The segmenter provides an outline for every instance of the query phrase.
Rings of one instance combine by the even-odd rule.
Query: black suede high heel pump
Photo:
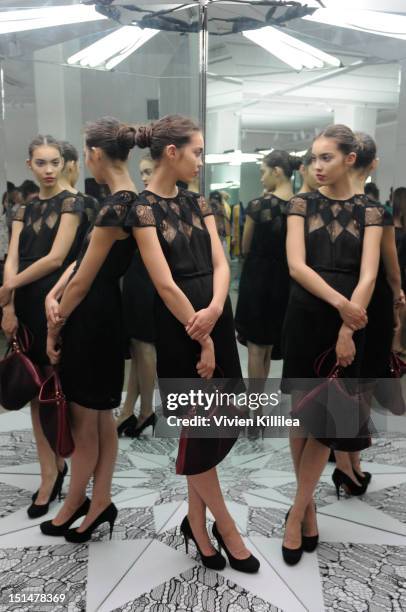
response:
[[[40,527],[41,531],[44,535],[55,536],[63,536],[71,525],[79,518],[86,515],[88,513],[91,501],[87,498],[86,498],[82,505],[78,508],[70,518],[64,523],[60,525],[54,525],[51,520],[41,523]]]
[[[302,556],[304,548],[303,547],[303,534],[302,536],[302,540],[301,544],[298,548],[292,549],[285,547],[282,543],[282,555],[284,560],[286,564],[291,565],[296,565],[300,560]],[[285,517],[285,528],[290,512],[290,508]]]
[[[83,543],[89,540],[97,527],[105,522],[109,522],[110,526],[110,540],[111,540],[115,522],[117,517],[118,511],[113,502],[110,505],[106,507],[104,511],[100,513],[87,529],[82,532],[78,532],[77,529],[69,529],[64,533],[66,541],[73,543]]]
[[[35,504],[35,502],[32,503],[27,510],[28,518],[38,518],[46,514],[49,508],[49,504],[55,500],[57,496],[60,502],[64,478],[67,472],[67,465],[65,462],[64,470],[58,473],[57,477],[50,496],[46,504]],[[37,500],[37,494],[34,499]]]
[[[251,554],[248,558],[244,559],[238,559],[233,556],[226,546],[222,537],[217,528],[216,522],[214,522],[212,529],[213,536],[215,537],[217,541],[219,546],[219,550],[224,549],[231,567],[236,570],[241,572],[248,573],[255,573],[259,570],[260,564],[259,560]]]
[[[194,536],[187,516],[185,516],[180,527],[181,533],[183,534],[185,542],[186,554],[188,554],[188,547],[189,539],[193,540],[198,551],[200,555],[202,562],[204,566],[210,569],[218,570],[222,570],[226,565],[226,561],[220,552],[216,551],[216,553],[212,555],[207,556],[202,553],[198,544]]]
[[[340,497],[340,487],[344,485],[347,489],[347,493],[354,496],[359,496],[364,494],[366,490],[369,483],[364,481],[361,485],[357,485],[349,476],[337,468],[336,468],[332,475],[332,479],[336,489],[337,499],[341,498]]]

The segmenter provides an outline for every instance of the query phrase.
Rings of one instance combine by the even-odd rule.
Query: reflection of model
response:
[[[76,187],[79,177],[80,170],[78,153],[75,147],[70,143],[66,141],[61,141],[62,154],[65,162],[61,177],[63,188],[71,192],[82,196],[85,204],[85,211],[88,216],[89,222],[92,224],[100,207],[98,201],[92,196],[87,194],[83,194],[78,191]]]
[[[406,187],[398,187],[393,193],[393,213],[395,230],[396,246],[401,275],[402,290],[406,293],[406,234],[405,230],[406,226]],[[403,344],[403,340],[406,317],[406,310],[404,307],[399,313],[399,321],[396,328],[393,343],[393,350],[401,354],[402,359],[406,357],[406,350]]]
[[[141,254],[158,294],[156,301],[156,329],[157,369],[160,384],[165,389],[165,379],[179,379],[181,384],[196,377],[211,379],[216,363],[226,378],[241,380],[241,371],[235,339],[231,303],[228,293],[229,281],[229,268],[219,238],[211,210],[201,196],[176,186],[178,179],[187,183],[197,176],[202,165],[203,139],[200,129],[190,120],[180,116],[164,117],[152,125],[140,127],[136,142],[143,148],[149,147],[156,166],[149,188],[141,193],[134,206],[129,220],[134,226],[134,232]],[[207,532],[206,521],[206,506],[216,519],[213,532],[228,554],[230,562],[235,569],[248,572],[258,571],[259,563],[246,548],[226,507],[215,468],[229,452],[237,438],[192,438],[182,435],[177,460],[177,473],[187,475],[189,495],[189,510],[180,527],[186,542],[191,538],[197,543],[204,565],[217,570],[225,568],[225,559],[213,546]]]
[[[67,496],[55,519],[41,524],[43,534],[57,536],[64,535],[67,541],[78,543],[88,541],[98,525],[109,521],[111,534],[117,514],[116,506],[111,503],[111,486],[118,442],[112,410],[120,405],[124,376],[124,335],[121,296],[119,281],[131,262],[135,246],[126,224],[127,213],[136,196],[135,187],[129,174],[127,161],[130,151],[134,146],[134,130],[113,118],[107,117],[88,124],[85,131],[85,163],[98,183],[107,183],[111,194],[103,204],[88,240],[82,250],[73,274],[66,274],[52,290],[55,311],[48,307],[48,335],[47,350],[52,363],[60,363],[59,368],[63,390],[69,403],[75,448],[72,458],[72,474]],[[94,477],[91,502],[86,497],[86,488]],[[68,529],[81,516],[85,517],[79,527]],[[58,349],[60,335],[62,339],[61,349]],[[56,300],[61,297],[60,305]]]
[[[247,343],[248,351],[248,378],[265,380],[269,373],[272,352],[274,359],[281,359],[280,344],[282,326],[287,306],[290,279],[286,258],[286,203],[293,195],[291,181],[293,170],[299,166],[300,159],[291,157],[286,151],[272,151],[264,160],[261,167],[261,181],[268,194],[248,203],[242,245],[245,259],[241,275],[235,319],[237,330],[242,341]]]
[[[118,433],[133,437],[138,436],[144,429],[150,425],[154,428],[156,419],[153,409],[153,393],[156,374],[156,362],[154,312],[155,290],[138,250],[137,250],[130,266],[123,280],[123,307],[126,335],[130,344],[131,365],[128,383],[126,400],[117,422]],[[144,187],[148,187],[155,165],[151,157],[147,155],[141,159],[139,168]],[[134,414],[134,407],[140,395],[140,411],[138,421]]]
[[[357,142],[351,130],[345,126],[329,126],[315,140],[312,147],[312,162],[316,177],[321,186],[318,191],[295,196],[288,205],[287,253],[290,273],[293,280],[284,326],[284,357],[282,391],[292,394],[292,405],[294,413],[310,390],[316,388],[314,364],[318,357],[334,345],[336,354],[332,356],[332,364],[326,364],[325,376],[336,360],[342,370],[342,384],[347,393],[347,401],[353,385],[351,379],[359,377],[362,358],[363,330],[367,322],[366,309],[373,292],[377,272],[384,211],[382,207],[370,203],[365,196],[355,196],[350,171],[356,160]],[[302,427],[290,432],[291,451],[297,479],[295,500],[286,520],[285,536],[282,550],[285,561],[290,564],[298,563],[304,550],[314,551],[318,542],[316,510],[313,495],[332,448],[349,451],[361,450],[369,445],[368,428],[363,425],[355,438],[335,437],[324,428],[331,422],[327,411],[332,409],[331,418],[335,416],[336,404],[321,396],[318,403],[308,397],[299,413]]]
[[[303,180],[302,186],[300,188],[299,193],[306,193],[318,190],[319,184],[315,176],[312,164],[312,150],[310,147],[303,158],[299,170]]]
[[[19,322],[23,323],[33,335],[33,343],[28,355],[37,366],[47,369],[49,362],[46,352],[47,325],[44,307],[46,295],[64,271],[77,257],[88,223],[84,210],[83,199],[63,189],[60,183],[63,161],[60,144],[54,138],[38,136],[30,145],[28,163],[40,187],[40,194],[27,205],[20,205],[15,214],[9,251],[5,267],[4,286],[0,291],[2,304],[4,292],[14,290],[14,297],[10,294],[10,301],[3,311],[2,327],[9,339],[13,335]],[[33,497],[34,502],[27,511],[31,518],[36,518],[46,513],[50,502],[54,500],[61,489],[67,466],[61,458],[57,458],[46,440],[40,423],[38,399],[31,401],[33,427],[41,469],[41,484],[39,490]]]
[[[222,194],[225,192],[216,191],[210,192],[209,200],[209,204],[212,208],[218,233],[227,259],[229,260],[230,256],[229,246],[230,238],[230,216],[227,212],[225,203]]]

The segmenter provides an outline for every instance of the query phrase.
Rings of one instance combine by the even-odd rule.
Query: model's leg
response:
[[[98,460],[99,448],[98,411],[86,408],[77,404],[73,403],[70,406],[71,412],[72,430],[75,446],[75,450],[71,459],[71,476],[69,488],[67,496],[62,507],[52,522],[56,525],[60,525],[67,521],[72,515],[81,505],[85,499],[87,486],[93,474]]]
[[[187,480],[188,486],[188,520],[194,536],[204,556],[209,556],[215,554],[215,549],[212,544],[207,531],[206,520],[206,505],[196,490],[192,485],[188,476]]]
[[[92,497],[90,508],[88,513],[78,529],[79,532],[84,531],[111,502],[111,493],[112,481],[118,446],[118,440],[113,415],[111,410],[98,411],[99,452],[97,463],[94,470],[94,477]]]
[[[228,510],[225,503],[218,479],[216,468],[212,468],[204,473],[192,476],[188,476],[188,482],[195,490],[198,495],[210,510],[215,519],[219,531],[227,547],[233,556],[238,559],[245,559],[250,556],[250,552],[246,547]]]
[[[154,344],[145,342],[139,340],[135,340],[135,346],[138,368],[137,372],[138,376],[138,382],[141,398],[141,404],[138,425],[140,425],[150,416],[153,411],[153,397],[156,374],[156,350]]]
[[[131,360],[131,364],[128,382],[126,399],[122,410],[116,422],[116,427],[132,415],[134,414],[134,408],[139,395],[138,372],[138,363],[135,346],[135,340],[131,338],[130,344]]]
[[[31,417],[34,435],[40,467],[41,475],[41,482],[38,494],[34,504],[41,505],[48,503],[51,493],[58,475],[57,457],[50,446],[44,434],[41,424],[39,414],[39,403],[37,398],[31,402]]]

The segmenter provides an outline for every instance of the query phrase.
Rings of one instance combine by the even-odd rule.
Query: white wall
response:
[[[376,173],[375,181],[380,189],[380,198],[383,203],[389,198],[390,188],[394,184],[395,168],[394,162],[397,144],[397,122],[381,126],[377,126],[376,133],[376,141],[378,150],[379,164]],[[406,174],[405,176],[405,187],[406,185]]]

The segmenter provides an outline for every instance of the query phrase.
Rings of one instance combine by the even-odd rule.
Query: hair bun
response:
[[[135,145],[135,139],[136,131],[134,127],[126,124],[122,124],[118,129],[117,136],[117,142],[119,147],[122,147],[128,150],[132,149]]]
[[[303,162],[301,158],[297,156],[289,154],[289,163],[292,170],[299,170],[299,169]]]
[[[142,125],[137,128],[135,136],[135,142],[138,147],[143,148],[150,148],[152,139],[152,135],[153,127],[152,125]]]

